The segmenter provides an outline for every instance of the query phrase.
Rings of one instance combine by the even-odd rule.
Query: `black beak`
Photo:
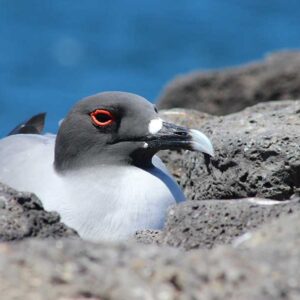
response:
[[[194,129],[190,129],[176,125],[171,123],[163,122],[161,129],[154,134],[148,135],[145,141],[150,149],[160,150],[171,149],[169,150],[185,149],[194,151],[198,151],[209,154],[210,156],[214,156],[214,152],[212,144],[208,137],[199,131]]]

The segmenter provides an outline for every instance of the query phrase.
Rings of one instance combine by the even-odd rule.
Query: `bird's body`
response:
[[[189,149],[213,154],[212,146],[208,138],[198,131],[188,129],[164,122],[159,118],[153,105],[143,98],[133,94],[117,92],[108,92],[89,97],[77,103],[61,124],[58,135],[18,134],[18,128],[24,132],[31,131],[32,126],[35,133],[40,132],[40,128],[35,129],[35,125],[32,121],[28,126],[22,124],[13,130],[13,134],[0,140],[0,181],[22,191],[34,192],[42,201],[45,209],[59,212],[63,222],[78,231],[81,237],[91,240],[118,240],[128,238],[141,229],[158,229],[163,227],[167,210],[171,205],[184,200],[184,195],[175,181],[155,153],[162,149]]]
[[[43,202],[45,209],[59,212],[63,221],[87,239],[115,240],[122,239],[134,234],[138,230],[144,228],[161,229],[165,219],[165,213],[170,205],[184,200],[184,196],[177,184],[170,176],[167,170],[157,156],[153,156],[153,167],[147,170],[134,166],[125,165],[88,167],[70,171],[63,174],[57,173],[53,165],[54,155],[55,135],[45,135],[19,134],[6,137],[0,141],[0,181],[18,190],[34,192]]]

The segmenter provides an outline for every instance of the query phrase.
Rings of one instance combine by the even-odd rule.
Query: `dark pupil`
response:
[[[100,113],[101,114],[97,114],[96,117],[96,118],[99,122],[104,123],[112,119],[111,118],[109,115]]]

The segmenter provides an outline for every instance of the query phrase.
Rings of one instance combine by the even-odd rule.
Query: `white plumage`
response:
[[[9,136],[0,140],[0,181],[18,190],[34,192],[42,201],[45,209],[58,211],[62,217],[62,221],[79,232],[82,237],[91,240],[114,240],[127,238],[138,230],[144,228],[160,229],[163,225],[167,209],[171,205],[184,200],[184,196],[177,184],[170,176],[166,168],[157,156],[153,156],[153,162],[156,167],[147,171],[134,166],[106,166],[94,168],[85,168],[74,171],[69,171],[62,175],[57,173],[53,168],[55,135],[44,135],[21,134]]]

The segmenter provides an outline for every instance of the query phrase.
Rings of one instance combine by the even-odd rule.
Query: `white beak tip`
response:
[[[196,151],[202,152],[214,157],[214,149],[212,144],[209,138],[204,134],[198,130],[192,129],[190,129],[190,133],[192,137],[192,142],[191,142],[193,150]]]

